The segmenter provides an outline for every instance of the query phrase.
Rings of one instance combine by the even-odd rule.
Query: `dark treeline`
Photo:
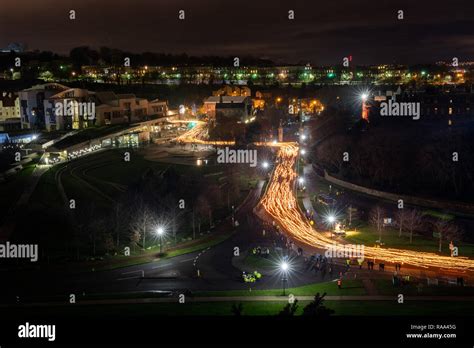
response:
[[[50,63],[55,62],[67,64],[71,64],[74,68],[79,68],[84,65],[123,65],[124,59],[126,57],[130,58],[132,66],[142,66],[146,65],[155,66],[171,66],[176,65],[181,66],[185,65],[196,66],[200,65],[225,67],[234,65],[234,56],[190,56],[185,53],[179,54],[158,53],[152,52],[135,53],[107,47],[101,47],[98,49],[91,48],[87,46],[80,46],[72,49],[68,55],[61,55],[48,51],[36,51],[20,53],[13,52],[4,54],[0,54],[0,69],[5,70],[13,68],[16,57],[21,57],[23,65],[33,62],[38,63]],[[270,60],[248,56],[239,57],[241,66],[274,66],[274,62]]]
[[[442,119],[416,123],[409,120],[393,120],[389,122],[382,122],[376,125],[361,126],[360,122],[351,128],[348,128],[343,116],[339,115],[341,122],[324,122],[326,118],[335,117],[336,114],[327,113],[319,121],[322,126],[312,135],[317,139],[325,139],[314,147],[313,159],[334,175],[354,183],[384,191],[445,199],[473,202],[474,186],[474,143],[473,138],[474,126],[472,120],[457,120],[455,126],[449,127]],[[343,156],[347,151],[348,161],[344,161]]]

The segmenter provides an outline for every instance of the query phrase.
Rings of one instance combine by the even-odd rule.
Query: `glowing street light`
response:
[[[156,234],[159,236],[160,240],[160,254],[162,253],[163,247],[163,239],[165,232],[163,227],[158,227],[156,230]]]
[[[305,134],[301,134],[300,137],[301,140],[306,140],[306,135]]]
[[[305,181],[303,177],[299,177],[298,179],[298,183],[301,185],[304,184],[304,180]]]
[[[361,96],[362,101],[366,102],[364,101],[366,101],[368,97],[367,93],[363,93]]]
[[[280,264],[280,268],[282,273],[282,280],[283,296],[285,296],[285,292],[286,284],[288,280],[287,275],[288,277],[289,266],[288,262],[284,261]]]
[[[305,155],[306,154],[306,150],[305,149],[301,149],[300,153],[302,154],[300,155]]]
[[[265,161],[265,162],[262,163],[262,167],[265,169],[268,169],[269,165],[269,163]]]

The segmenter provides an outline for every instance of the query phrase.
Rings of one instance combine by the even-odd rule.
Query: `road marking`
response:
[[[180,263],[187,262],[194,260],[194,258],[192,258],[188,259],[179,261]]]
[[[135,276],[131,277],[121,278],[116,279],[119,281],[124,280],[134,279],[138,279],[142,277],[138,276],[138,277]]]
[[[167,263],[169,264],[159,265],[151,268],[154,269],[155,269],[167,267],[172,265],[171,263]]]
[[[137,270],[135,271],[131,271],[122,273],[121,275],[124,275],[136,273],[140,272],[142,274],[138,276],[134,276],[122,278],[118,278],[117,280],[137,279],[144,277],[144,270]]]
[[[143,270],[138,270],[134,271],[131,271],[122,273],[122,275],[134,273],[141,272],[143,272]]]

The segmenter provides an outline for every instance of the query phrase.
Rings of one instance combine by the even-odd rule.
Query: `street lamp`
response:
[[[164,229],[162,227],[158,227],[156,230],[157,235],[160,237],[160,254],[162,253],[163,247],[163,243]]]
[[[331,230],[331,236],[333,236],[334,229],[334,225],[336,221],[336,217],[335,216],[331,214],[332,215],[327,216],[326,220],[328,221],[326,222],[329,222]]]
[[[285,296],[285,286],[288,279],[287,280],[288,269],[289,271],[289,266],[287,262],[285,261],[284,261],[280,264],[280,268],[282,273],[282,280],[283,296]]]
[[[303,177],[299,177],[298,180],[299,184],[302,185],[303,185],[305,180],[304,179]]]
[[[306,152],[305,149],[301,149],[300,153],[302,154],[300,155],[305,155]]]
[[[265,161],[265,162],[262,163],[262,165],[264,169],[268,169],[269,165],[269,163]]]

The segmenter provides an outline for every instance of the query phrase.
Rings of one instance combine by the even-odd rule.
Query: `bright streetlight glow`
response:
[[[269,167],[269,163],[267,162],[263,162],[262,164],[263,168],[267,169]]]
[[[305,149],[303,149],[300,151],[301,155],[305,155],[306,152]]]
[[[301,184],[305,183],[304,182],[304,178],[303,177],[299,177],[301,178],[298,178],[298,182]]]
[[[306,135],[302,134],[300,137],[301,140],[306,140]]]
[[[284,261],[283,263],[282,261],[280,268],[281,266],[282,271],[286,272],[287,270],[288,272],[289,267],[288,263]]]
[[[366,101],[368,97],[369,96],[365,93],[364,93],[361,95],[361,99],[364,101]]]
[[[327,217],[328,222],[333,223],[337,220],[336,219],[335,216],[331,215]]]
[[[163,250],[163,240],[164,232],[165,232],[163,227],[158,227],[156,230],[156,232],[160,239],[160,254],[162,254]]]

